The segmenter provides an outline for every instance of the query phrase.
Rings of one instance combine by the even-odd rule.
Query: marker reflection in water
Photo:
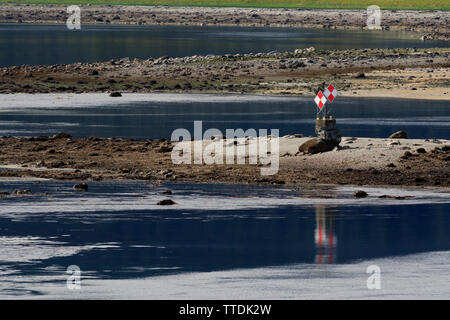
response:
[[[336,262],[337,246],[337,239],[334,228],[335,228],[334,220],[335,218],[335,213],[332,208],[321,205],[316,205],[315,208],[316,219],[315,240],[316,251],[315,262],[317,264],[333,264]]]

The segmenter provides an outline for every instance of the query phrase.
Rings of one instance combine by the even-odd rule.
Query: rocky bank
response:
[[[0,137],[0,177],[34,177],[64,180],[83,180],[87,181],[116,180],[139,180],[157,183],[164,181],[181,181],[215,183],[225,182],[234,183],[252,183],[277,185],[286,184],[292,185],[317,184],[378,185],[416,186],[436,186],[447,189],[450,185],[450,140],[355,138],[344,137],[340,147],[328,152],[313,154],[299,152],[299,146],[312,138],[299,135],[291,135],[280,138],[279,170],[275,175],[261,176],[261,167],[268,164],[257,163],[212,165],[176,164],[172,162],[171,154],[175,144],[165,139],[157,140],[136,140],[132,139],[91,137],[87,138],[74,138],[62,133],[54,136],[34,137]]]

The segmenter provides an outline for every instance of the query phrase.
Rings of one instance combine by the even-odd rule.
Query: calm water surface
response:
[[[0,295],[23,297],[46,295],[35,287],[46,279],[56,288],[64,288],[65,282],[58,278],[69,265],[78,265],[89,279],[131,279],[188,274],[192,272],[210,272],[295,265],[307,271],[318,272],[318,276],[325,279],[331,274],[320,271],[320,265],[350,264],[373,259],[403,256],[434,251],[445,252],[450,250],[450,236],[445,226],[450,226],[450,195],[446,193],[368,188],[369,198],[365,200],[353,200],[351,187],[296,191],[283,188],[269,188],[249,186],[172,184],[159,187],[152,187],[142,183],[91,183],[88,193],[74,193],[71,188],[73,183],[18,181],[0,181],[0,190],[9,191],[20,188],[31,188],[33,196],[0,198],[0,242],[2,246],[0,253]],[[401,201],[377,199],[378,195],[388,192],[415,195],[414,199]],[[178,204],[172,207],[161,207],[154,204],[167,196]],[[309,197],[327,192],[329,199],[313,199]],[[169,187],[174,194],[170,196],[160,194]],[[233,286],[239,286],[239,280]]]
[[[26,96],[20,104],[12,100],[11,96],[5,95],[0,104],[0,135],[30,136],[54,134],[63,130],[77,137],[96,136],[106,137],[155,138],[170,138],[173,131],[178,128],[185,128],[193,132],[193,120],[203,120],[203,129],[218,128],[223,132],[227,129],[247,128],[263,129],[280,129],[280,135],[299,133],[314,135],[315,106],[311,98],[286,98],[233,95],[229,96],[209,95],[156,94],[154,95],[125,95],[121,98],[108,98],[95,102],[101,95],[87,96],[79,101],[80,95],[64,100],[50,96],[49,100],[40,107],[40,96]],[[332,109],[337,118],[338,126],[344,136],[377,137],[386,137],[397,130],[406,130],[410,138],[437,138],[450,139],[450,122],[449,105],[447,101],[346,98],[341,97],[333,102]]]
[[[313,46],[319,49],[378,48],[431,47],[448,47],[450,43],[443,41],[420,41],[417,35],[405,32],[361,31],[346,31],[292,28],[242,27],[159,26],[123,26],[101,25],[83,25],[81,31],[70,31],[63,25],[0,24],[0,66],[18,65],[27,64],[31,65],[102,61],[117,58],[144,58],[166,56],[177,57],[195,55],[260,52],[281,51],[292,51],[298,48]]]

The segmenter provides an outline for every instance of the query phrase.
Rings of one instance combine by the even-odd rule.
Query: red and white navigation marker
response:
[[[322,110],[322,109],[327,101],[326,97],[323,95],[322,91],[319,91],[314,100],[320,110]]]
[[[334,99],[335,99],[338,94],[338,91],[330,84],[323,93],[330,103],[332,103]]]

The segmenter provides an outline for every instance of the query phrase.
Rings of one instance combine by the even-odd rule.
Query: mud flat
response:
[[[278,138],[280,151],[279,170],[275,175],[261,176],[261,168],[265,166],[259,162],[255,164],[216,164],[212,165],[198,164],[173,164],[171,155],[175,144],[165,139],[157,140],[139,140],[116,138],[103,139],[98,137],[80,138],[73,138],[66,134],[60,134],[53,136],[24,138],[0,137],[0,177],[33,177],[63,180],[140,180],[158,184],[162,181],[181,181],[215,183],[225,182],[234,183],[250,183],[280,185],[326,184],[370,185],[425,186],[435,186],[447,189],[450,185],[450,140],[344,138],[340,147],[332,151],[310,155],[298,152],[298,147],[310,138],[295,135]]]
[[[287,9],[241,8],[191,7],[143,6],[119,6],[81,5],[82,15],[82,23],[89,24],[128,24],[151,25],[209,25],[254,26],[280,26],[303,27],[330,29],[366,29],[367,14],[365,10],[321,10]],[[396,10],[382,10],[382,25],[383,30],[404,30],[417,32],[418,36],[425,40],[430,39],[448,40],[450,33],[450,12],[444,11],[418,11]],[[5,4],[1,3],[0,8],[0,22],[19,23],[65,23],[68,17],[66,5],[45,5]]]
[[[283,53],[277,52],[248,54],[193,56],[178,58],[163,57],[144,59],[133,59],[125,58],[93,63],[76,63],[64,65],[38,66],[15,66],[0,68],[0,93],[63,93],[110,92],[116,91],[148,93],[154,92],[225,93],[247,93],[293,95],[314,95],[318,87],[331,82],[338,88],[341,95],[348,96],[359,96],[434,99],[448,100],[450,96],[450,48],[420,49],[361,49],[339,50],[316,50],[312,47]]]

